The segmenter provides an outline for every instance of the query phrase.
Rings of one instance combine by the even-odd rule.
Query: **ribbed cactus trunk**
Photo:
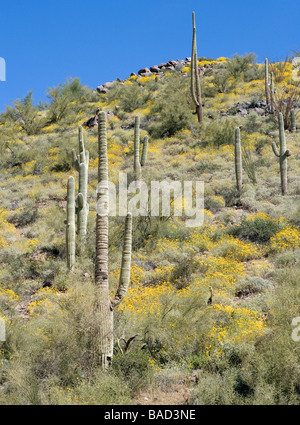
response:
[[[95,270],[95,284],[97,289],[96,312],[98,328],[96,342],[96,362],[104,369],[108,368],[111,364],[113,353],[113,315],[114,309],[125,296],[128,288],[130,277],[131,252],[132,236],[132,219],[131,214],[127,215],[126,220],[124,245],[119,285],[118,289],[114,298],[110,298],[109,282],[108,277],[108,233],[109,225],[108,221],[109,205],[108,176],[107,140],[106,127],[106,116],[104,112],[100,112],[98,123],[98,154],[99,158],[98,167],[97,213],[96,216],[96,247]]]
[[[72,176],[68,178],[67,189],[67,209],[66,232],[66,240],[67,262],[67,266],[70,271],[72,270],[75,264],[75,250],[76,246],[75,241],[75,181]]]
[[[135,117],[134,137],[134,168],[135,178],[137,181],[140,180],[141,174],[140,152],[140,120],[139,115]]]
[[[275,112],[276,107],[275,96],[274,79],[274,74],[275,73],[271,72],[270,85],[270,101],[271,111],[272,113]]]
[[[143,147],[141,159],[141,166],[143,167],[146,163],[147,159],[148,147],[149,136],[148,138],[147,134],[144,138],[143,143]]]
[[[191,67],[191,92],[192,98],[196,106],[196,111],[198,122],[203,122],[203,113],[202,100],[200,80],[199,70],[198,63],[197,46],[196,41],[196,34],[195,15],[194,11],[192,15],[193,21],[193,35],[192,44]]]
[[[236,184],[238,192],[241,193],[242,189],[242,154],[240,138],[240,129],[238,126],[235,130],[235,166]]]
[[[294,109],[291,109],[290,114],[290,127],[292,132],[295,132],[296,130],[296,124],[295,113]]]
[[[87,222],[89,207],[87,200],[88,175],[89,159],[89,152],[85,150],[83,130],[82,126],[79,126],[79,132],[78,136],[79,142],[79,155],[76,155],[75,150],[72,150],[73,157],[73,161],[75,168],[79,174],[79,192],[76,200],[77,206],[77,233],[79,242],[78,247],[79,254],[83,249],[86,241],[87,229]]]
[[[284,120],[281,111],[278,115],[279,127],[280,150],[279,152],[278,152],[275,141],[272,144],[272,148],[275,155],[275,156],[279,158],[280,169],[281,181],[281,191],[282,195],[286,195],[287,191],[287,158],[292,154],[290,150],[286,149],[286,141],[284,127]]]
[[[269,106],[270,103],[270,97],[269,80],[269,71],[268,64],[268,60],[266,57],[265,62],[265,89],[266,101]]]

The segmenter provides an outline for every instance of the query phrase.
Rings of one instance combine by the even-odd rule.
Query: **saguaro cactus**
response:
[[[290,114],[290,125],[291,123],[290,127],[292,132],[295,132],[296,130],[296,126],[295,113],[294,109],[291,109]]]
[[[67,261],[67,267],[71,271],[75,264],[75,181],[72,176],[68,178],[67,189],[67,220],[65,221],[66,225],[66,239]]]
[[[287,158],[292,154],[290,150],[286,149],[286,141],[284,129],[284,122],[282,113],[281,112],[278,114],[279,128],[280,149],[279,153],[278,151],[275,142],[272,143],[272,148],[274,153],[279,159],[280,166],[281,184],[281,191],[284,196],[287,192]]]
[[[196,40],[196,34],[195,15],[194,11],[192,15],[193,19],[193,35],[192,44],[191,67],[191,94],[194,102],[196,106],[196,111],[198,122],[203,122],[203,113],[202,102],[201,89],[199,72],[198,61],[197,49]]]
[[[275,111],[276,105],[275,96],[274,79],[274,74],[275,73],[271,72],[270,85],[270,100],[271,112],[273,113]]]
[[[148,135],[145,135],[143,142],[143,147],[141,159],[141,166],[143,167],[146,163],[147,159],[148,145],[149,138]]]
[[[119,304],[126,295],[130,279],[132,232],[132,218],[131,213],[127,215],[125,223],[125,231],[121,270],[118,288],[114,297],[111,300],[110,295],[108,276],[108,222],[109,202],[108,179],[107,137],[106,132],[106,117],[103,111],[99,113],[98,128],[98,153],[99,157],[98,168],[97,212],[96,217],[96,247],[95,270],[95,283],[98,292],[95,315],[96,313],[98,327],[97,331],[96,352],[96,359],[100,366],[104,369],[111,365],[113,353],[113,315],[115,307]]]
[[[240,193],[242,189],[242,154],[240,138],[240,129],[238,126],[235,130],[235,166],[236,184],[238,192]]]
[[[76,155],[75,150],[72,150],[73,158],[73,163],[75,167],[79,174],[79,192],[76,201],[77,206],[76,210],[77,214],[77,231],[79,242],[79,252],[82,250],[86,240],[87,228],[87,220],[89,208],[87,201],[88,172],[89,160],[89,152],[85,150],[84,141],[83,131],[82,126],[79,126],[79,155]]]
[[[265,62],[265,89],[266,101],[269,106],[270,103],[270,97],[269,80],[269,73],[268,64],[268,60],[266,57]]]
[[[140,120],[139,115],[135,117],[134,137],[134,168],[135,176],[136,180],[139,180],[141,175],[141,171],[140,154]]]

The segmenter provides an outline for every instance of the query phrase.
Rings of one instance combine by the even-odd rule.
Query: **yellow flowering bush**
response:
[[[270,238],[269,248],[271,252],[277,252],[292,249],[298,248],[300,245],[300,233],[298,229],[290,225],[280,231]]]

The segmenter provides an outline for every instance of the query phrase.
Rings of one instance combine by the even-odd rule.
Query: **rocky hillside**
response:
[[[269,63],[269,74],[273,77],[275,109],[266,101],[265,82],[265,64],[256,63],[254,55],[236,56],[232,58],[199,58],[204,118],[203,123],[198,122],[190,90],[190,58],[169,62],[139,70],[124,81],[118,80],[100,85],[96,90],[83,87],[76,78],[49,90],[49,103],[33,106],[31,92],[0,115],[0,186],[1,190],[0,229],[0,313],[6,324],[6,341],[0,344],[0,404],[112,404],[170,402],[169,391],[174,393],[173,402],[196,404],[300,404],[299,352],[297,338],[292,337],[292,320],[299,315],[300,240],[299,179],[300,173],[299,88],[292,80],[292,61]],[[94,284],[96,190],[98,181],[97,110],[107,112],[109,176],[111,182],[118,183],[120,171],[133,180],[135,117],[140,118],[140,139],[149,136],[147,160],[142,171],[142,178],[148,186],[151,181],[204,181],[204,225],[192,228],[185,225],[187,217],[133,217],[133,250],[130,287],[115,316],[115,345],[112,369],[104,374],[94,362],[92,340],[95,333],[93,307],[97,295]],[[78,154],[78,127],[83,124],[84,143],[89,153],[87,241],[80,253],[77,242],[76,263],[71,273],[67,266],[65,233],[67,182],[70,175],[75,178],[77,195],[79,178],[73,162],[72,149]],[[117,287],[120,270],[124,221],[122,217],[110,217],[109,244],[111,291]],[[279,161],[272,149],[272,143],[278,146],[285,135],[287,155],[287,189],[283,197]],[[237,187],[235,145],[240,132],[242,167],[242,188]],[[278,111],[283,113],[283,126],[279,132]]]

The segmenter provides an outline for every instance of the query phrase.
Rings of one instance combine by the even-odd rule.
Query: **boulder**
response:
[[[146,74],[150,73],[150,70],[149,69],[145,67],[146,68],[143,68],[138,71],[138,75]]]
[[[160,71],[159,67],[157,66],[151,66],[150,69],[151,72],[154,73],[159,73]]]

